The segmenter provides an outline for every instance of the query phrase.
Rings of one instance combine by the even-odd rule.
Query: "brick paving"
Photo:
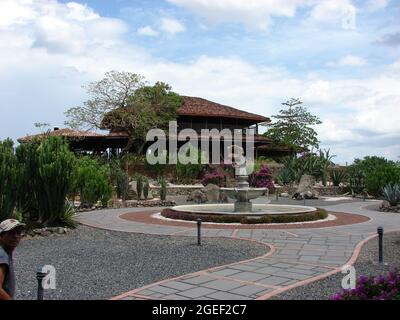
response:
[[[263,243],[270,246],[271,250],[267,255],[249,260],[209,269],[171,279],[167,279],[120,295],[114,298],[123,300],[152,299],[183,300],[187,299],[230,300],[266,299],[295,286],[303,285],[334,273],[339,272],[341,267],[349,262],[354,263],[358,250],[359,243],[374,235],[378,226],[383,226],[386,232],[400,229],[400,215],[375,211],[363,207],[367,206],[378,202],[349,202],[325,207],[328,211],[363,215],[371,219],[362,223],[321,228],[297,229],[291,229],[289,233],[283,229],[234,229],[230,230],[213,228],[202,230],[202,237],[226,237],[246,239]],[[198,231],[194,227],[149,224],[121,219],[120,216],[127,213],[143,212],[143,208],[120,209],[97,211],[80,214],[78,219],[81,223],[91,226],[100,228],[120,231],[167,235],[196,236]]]

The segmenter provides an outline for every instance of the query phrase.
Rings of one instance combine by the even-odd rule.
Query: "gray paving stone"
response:
[[[160,285],[156,285],[156,286],[151,287],[151,290],[155,292],[164,294],[164,295],[176,293],[178,290],[161,286]]]
[[[164,299],[169,300],[190,300],[190,298],[182,296],[176,294],[172,294],[170,295],[164,296]]]
[[[189,278],[185,279],[183,278],[180,280],[186,283],[193,284],[200,284],[214,280],[214,278],[208,276],[202,275],[196,275],[196,276]]]
[[[226,292],[216,292],[212,294],[208,294],[207,296],[213,298],[217,300],[249,300],[249,297],[244,296],[230,293]]]
[[[276,276],[283,277],[291,279],[300,280],[304,280],[311,277],[310,276],[310,275],[296,273],[294,272],[284,271],[280,271],[275,274]]]
[[[191,289],[195,287],[194,285],[189,284],[175,280],[167,282],[160,284],[163,286],[174,289],[179,290],[186,290]]]
[[[230,268],[244,271],[253,271],[257,269],[258,269],[258,267],[245,264],[237,264],[235,265],[231,265]]]
[[[235,274],[229,277],[231,278],[246,281],[256,281],[265,278],[266,276],[262,274],[258,274],[253,272],[240,272],[242,273]]]
[[[241,272],[240,270],[232,269],[226,268],[228,269],[223,269],[215,271],[212,271],[208,273],[215,274],[221,276],[227,276],[235,274]]]
[[[208,288],[201,287],[197,287],[195,288],[179,292],[179,295],[190,298],[198,298],[203,296],[207,296],[212,293],[216,292],[216,290]]]
[[[273,290],[272,288],[267,288],[267,289],[264,287],[253,285],[246,285],[230,291],[232,293],[246,296],[250,296],[252,295],[261,293],[260,295]]]
[[[232,280],[224,279],[218,279],[213,281],[202,284],[202,286],[209,288],[214,289],[221,291],[229,291],[236,288],[243,286],[243,283],[236,282]]]
[[[259,283],[267,285],[276,286],[278,286],[292,279],[276,276],[273,276],[266,278],[259,281],[257,282]]]
[[[273,275],[277,272],[278,272],[283,269],[281,268],[274,267],[269,266],[261,268],[260,268],[254,271],[257,273],[269,275]]]

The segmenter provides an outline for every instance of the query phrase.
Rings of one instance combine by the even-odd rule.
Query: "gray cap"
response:
[[[0,234],[4,232],[10,231],[11,230],[17,227],[21,226],[25,226],[25,224],[18,221],[19,220],[13,219],[9,219],[2,221],[0,224]]]

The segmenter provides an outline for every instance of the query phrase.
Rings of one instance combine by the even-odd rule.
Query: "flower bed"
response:
[[[332,300],[400,300],[400,270],[395,270],[390,272],[386,275],[380,275],[376,277],[368,277],[364,275],[358,278],[356,288],[354,289],[343,290],[332,297]]]

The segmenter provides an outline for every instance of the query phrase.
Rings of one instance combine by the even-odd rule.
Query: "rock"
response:
[[[319,193],[314,189],[315,183],[315,179],[313,176],[309,175],[303,175],[300,180],[300,182],[298,186],[297,185],[297,189],[292,198],[297,200],[310,199],[318,199]]]
[[[289,197],[289,193],[285,192],[283,193],[282,194],[281,192],[280,197]]]
[[[197,203],[203,203],[207,201],[207,197],[205,193],[200,190],[195,190],[188,196],[187,201],[195,201]]]
[[[211,202],[218,202],[220,197],[220,187],[214,184],[207,184],[209,185],[205,186],[204,190],[207,197],[207,200]]]
[[[42,231],[40,233],[41,236],[45,237],[46,236],[50,236],[51,235],[51,231],[44,229],[42,229]]]
[[[225,192],[221,191],[220,190],[219,198],[218,202],[221,203],[228,203],[228,197]]]

